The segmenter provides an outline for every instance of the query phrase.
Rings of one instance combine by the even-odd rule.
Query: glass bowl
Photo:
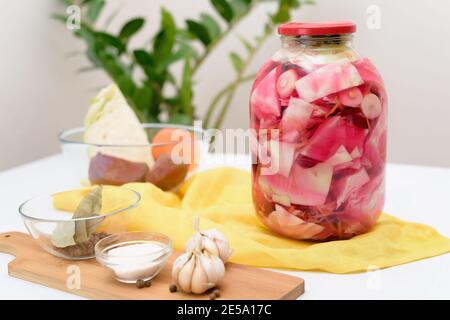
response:
[[[137,206],[141,198],[139,193],[130,189],[122,187],[105,186],[102,191],[102,208],[99,215],[83,218],[72,218],[73,213],[80,202],[89,192],[92,188],[83,188],[68,190],[47,195],[38,196],[23,203],[18,210],[28,231],[43,249],[55,256],[71,260],[79,260],[95,258],[95,244],[101,239],[118,232],[126,231],[125,215],[128,210]],[[77,236],[83,232],[84,236]],[[117,188],[122,189],[117,193]]]
[[[151,182],[165,191],[172,190],[182,183],[185,179],[194,173],[200,161],[208,151],[209,141],[204,130],[196,127],[171,124],[146,123],[142,125],[148,137],[148,141],[155,142],[143,145],[107,144],[84,143],[84,128],[78,128],[65,131],[59,135],[59,140],[65,160],[65,165],[69,174],[67,178],[78,184],[81,180],[82,185],[98,184],[107,185],[121,185],[134,182]],[[155,140],[156,134],[160,135]]]
[[[95,247],[95,252],[97,261],[112,271],[118,281],[126,283],[134,283],[139,280],[147,281],[155,277],[162,269],[165,265],[172,252],[172,243],[169,237],[160,233],[152,232],[125,232],[123,233],[114,234],[103,239],[98,242]]]

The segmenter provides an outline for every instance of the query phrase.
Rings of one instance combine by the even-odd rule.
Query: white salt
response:
[[[157,242],[147,241],[135,242],[127,242],[120,244],[120,246],[104,249],[107,254],[107,263],[113,270],[120,281],[129,282],[134,282],[139,279],[146,280],[153,278],[160,270],[164,265],[168,255],[168,251],[164,250],[164,244]]]
[[[139,256],[158,253],[163,249],[163,244],[156,242],[141,242],[134,244],[128,244],[128,246],[125,242],[122,246],[118,247],[108,250],[108,254],[115,256],[119,256],[126,257],[135,256],[133,257]]]

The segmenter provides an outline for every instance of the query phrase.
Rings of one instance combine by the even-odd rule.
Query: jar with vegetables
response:
[[[333,23],[288,23],[279,27],[282,47],[260,70],[253,85],[250,102],[250,118],[253,135],[252,144],[253,201],[257,214],[263,223],[274,231],[284,236],[296,239],[320,240],[346,239],[368,231],[376,222],[383,208],[386,152],[387,110],[387,95],[382,78],[369,59],[361,57],[352,44],[352,35],[356,30],[355,24],[348,22]]]

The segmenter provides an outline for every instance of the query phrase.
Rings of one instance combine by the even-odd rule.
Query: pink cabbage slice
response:
[[[332,117],[323,122],[316,130],[314,134],[308,142],[306,146],[302,149],[301,154],[308,157],[321,161],[325,161],[335,153],[341,145],[345,144],[345,120],[340,117]]]
[[[257,87],[260,82],[266,77],[268,73],[278,65],[277,63],[269,59],[261,68],[258,72],[256,76],[255,80],[253,84],[252,90],[252,92],[254,88]]]
[[[345,147],[346,146],[341,145],[337,150],[335,154],[329,158],[328,158],[326,162],[334,166],[335,166],[352,161],[353,160],[351,155],[348,152]]]
[[[349,219],[353,219],[362,223],[368,228],[374,224],[381,213],[383,206],[385,197],[384,194],[384,173],[382,172],[375,177],[371,177],[370,181],[358,190],[350,195],[345,206],[346,215]]]
[[[251,105],[253,112],[258,118],[273,117],[279,117],[281,114],[281,106],[277,95],[276,86],[277,78],[276,69],[273,69],[266,77],[261,80],[254,90],[251,97]]]
[[[311,102],[337,92],[353,87],[360,86],[363,82],[357,70],[348,59],[345,59],[340,61],[326,65],[312,72],[300,79],[296,83],[296,88],[300,98],[308,102]]]
[[[368,58],[365,58],[358,60],[353,63],[359,74],[364,82],[369,82],[374,83],[380,87],[384,87],[384,83],[381,76],[374,65],[372,63]]]
[[[305,130],[314,108],[311,104],[299,98],[291,97],[289,103],[288,108],[284,111],[280,126],[283,133],[283,140],[290,142],[298,142],[300,139],[300,133]]]
[[[364,150],[364,143],[369,130],[358,127],[353,124],[349,122],[346,122],[346,131],[345,146],[347,150],[351,153],[357,148],[359,150]]]
[[[362,154],[358,147],[354,148],[354,149],[350,155],[353,159],[359,158],[363,155]]]
[[[333,168],[330,164],[324,163],[320,163],[310,168],[302,168],[298,163],[294,164],[288,177],[286,177],[280,174],[270,175],[260,175],[259,183],[263,190],[269,190],[273,193],[281,196],[285,196],[289,198],[291,203],[308,206],[321,205],[325,203],[330,187],[333,172]]]
[[[272,116],[268,116],[268,117],[261,118],[259,122],[259,128],[262,129],[274,129],[278,130],[279,124],[280,126],[280,121],[279,119]]]
[[[347,200],[350,194],[356,191],[368,182],[369,182],[370,178],[365,169],[361,169],[353,174],[345,176],[333,184],[333,189],[336,196],[336,202],[338,207]]]
[[[265,162],[260,161],[265,164],[261,169],[261,173],[267,175],[279,174],[286,177],[288,176],[291,170],[292,166],[294,162],[295,151],[296,145],[291,143],[284,142],[276,140],[269,140],[267,141],[260,141],[260,157],[263,161],[267,155],[267,161]]]
[[[373,168],[374,167],[384,163],[386,154],[386,142],[387,132],[386,113],[382,112],[373,130],[368,137],[366,143],[365,142],[364,156]]]
[[[370,85],[375,85],[380,91],[380,97],[383,104],[386,100],[386,93],[384,87],[384,83],[381,76],[376,68],[368,58],[363,58],[353,63],[361,77],[364,82]]]
[[[314,223],[306,222],[300,218],[289,212],[280,205],[275,205],[275,209],[269,216],[265,222],[276,232],[285,236],[297,239],[311,239],[318,234],[324,230],[324,227]]]
[[[317,129],[314,134],[302,150],[300,154],[321,161],[325,161],[335,154],[340,147],[344,146],[348,153],[352,153],[355,148],[363,150],[365,138],[368,130],[357,127],[343,118],[338,116],[336,116],[328,119],[321,124]]]
[[[348,169],[358,170],[361,169],[362,165],[362,163],[361,158],[355,158],[357,159],[353,159],[352,161],[339,164],[334,167],[334,172],[337,172]]]

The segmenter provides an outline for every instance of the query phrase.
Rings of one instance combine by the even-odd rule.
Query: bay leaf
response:
[[[51,239],[52,244],[56,247],[59,248],[64,248],[76,244],[74,239],[75,229],[75,223],[72,221],[69,221],[65,222],[59,222],[56,227],[52,234]]]
[[[74,212],[73,219],[86,218],[97,216],[100,214],[102,202],[102,186],[97,186],[84,197]],[[97,219],[75,221],[75,228],[74,241],[78,244],[87,241],[98,225],[104,219],[100,217]]]

